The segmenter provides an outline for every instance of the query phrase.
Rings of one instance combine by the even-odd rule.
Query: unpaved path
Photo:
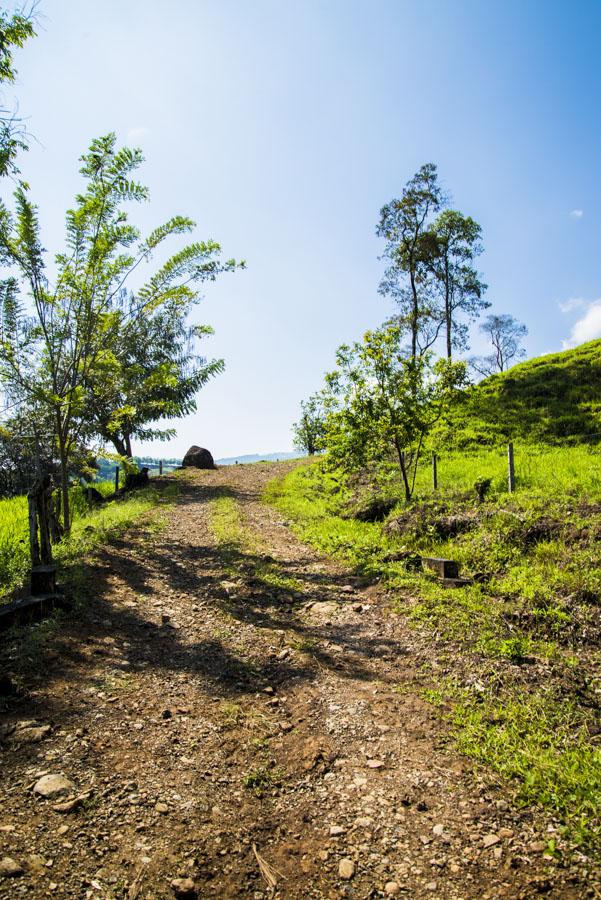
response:
[[[599,896],[582,862],[565,869],[542,856],[548,822],[534,811],[512,809],[509,795],[446,748],[444,726],[420,696],[418,673],[445,675],[448,647],[407,628],[378,587],[366,584],[299,542],[277,512],[260,502],[265,483],[289,465],[261,464],[188,475],[166,531],[156,535],[141,528],[104,548],[87,566],[88,603],[32,661],[22,697],[5,700],[4,727],[32,719],[52,727],[46,736],[16,731],[0,745],[0,856],[14,860],[23,873],[0,879],[0,897],[170,898],[193,883],[197,896],[211,898],[306,898],[404,896],[421,898],[572,897]],[[242,546],[218,543],[211,528],[212,501],[224,494],[232,498],[251,540]],[[77,802],[37,798],[31,788],[45,773],[63,773],[74,785]],[[269,891],[253,846],[277,879],[275,891]],[[5,670],[20,648],[3,648]]]

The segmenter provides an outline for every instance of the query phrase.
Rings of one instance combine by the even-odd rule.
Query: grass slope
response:
[[[448,424],[440,429],[439,443],[459,447],[479,443],[496,444],[520,438],[529,441],[561,442],[567,439],[576,440],[601,432],[601,338],[569,350],[532,359],[517,365],[505,372],[489,377],[465,392],[451,415]]]

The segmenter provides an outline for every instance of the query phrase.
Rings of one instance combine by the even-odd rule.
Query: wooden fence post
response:
[[[508,489],[511,494],[515,491],[515,479],[514,456],[514,447],[512,441],[508,445]]]
[[[433,488],[435,491],[438,487],[437,466],[437,456],[434,451],[432,454],[432,478]]]
[[[119,465],[116,465],[115,470],[115,493],[117,493],[119,489],[119,473],[120,469]]]
[[[163,472],[163,461],[161,458],[159,461],[159,475],[162,476]]]

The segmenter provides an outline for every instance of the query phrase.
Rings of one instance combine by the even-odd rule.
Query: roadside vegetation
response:
[[[328,465],[327,458],[300,467],[270,486],[265,497],[285,515],[301,538],[379,581],[387,588],[393,609],[415,628],[448,645],[450,666],[444,682],[419,679],[420,690],[445,715],[455,742],[464,753],[513,782],[519,802],[544,804],[564,823],[571,841],[586,847],[601,840],[594,812],[601,802],[601,749],[598,742],[599,658],[601,582],[601,451],[590,447],[521,447],[518,451],[518,493],[507,493],[506,460],[501,450],[448,454],[440,460],[440,489],[432,491],[430,466],[425,459],[418,469],[415,494],[409,503],[394,465],[381,469],[376,484],[364,474],[349,475]],[[455,559],[471,583],[450,589],[421,568],[422,555]],[[490,487],[483,502],[479,502],[473,482],[490,477]]]
[[[135,524],[139,524],[141,518],[158,506],[170,502],[177,495],[178,485],[175,479],[172,484],[159,490],[153,486],[143,489],[93,507],[87,503],[83,489],[79,487],[71,489],[73,520],[71,534],[54,547],[54,554],[58,567],[59,580],[68,575],[69,568],[85,554]],[[0,604],[11,599],[11,593],[27,580],[30,567],[27,500],[24,496],[0,501]],[[94,487],[108,499],[114,487],[110,482],[96,482]]]

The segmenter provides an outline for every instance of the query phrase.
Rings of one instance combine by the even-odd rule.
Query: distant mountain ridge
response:
[[[278,461],[297,458],[301,455],[298,451],[294,452],[284,451],[285,452],[261,454],[249,454],[232,457],[223,458],[215,460],[216,465],[233,465],[237,463],[243,464],[246,463],[253,463],[261,461]]]

